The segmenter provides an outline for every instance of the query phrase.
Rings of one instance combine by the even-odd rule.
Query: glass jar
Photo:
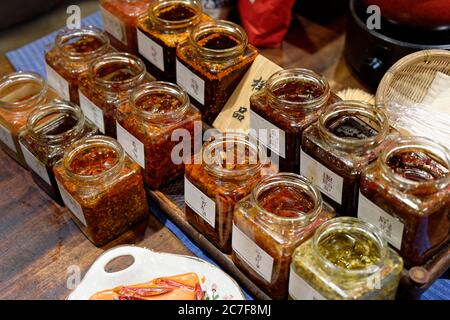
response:
[[[86,120],[80,107],[68,102],[55,100],[55,101],[37,108],[30,114],[25,128],[21,133],[19,139],[22,151],[33,178],[37,185],[41,188],[60,205],[64,205],[60,195],[56,181],[53,172],[53,167],[63,156],[66,149],[75,142],[85,137],[91,136],[97,133],[98,131],[94,124]]]
[[[191,158],[194,150],[195,123],[201,128],[201,115],[197,109],[191,105],[187,94],[179,86],[165,82],[152,82],[140,86],[134,90],[129,101],[119,106],[117,117],[117,137],[127,153],[144,169],[144,181],[151,189],[156,189],[177,177],[184,172],[184,161]],[[179,153],[175,154],[174,148],[182,146]],[[201,129],[196,130],[201,134]],[[182,143],[177,139],[182,138]]]
[[[377,228],[356,218],[346,217],[339,217],[326,222],[319,227],[312,238],[298,247],[293,254],[289,284],[289,294],[292,299],[299,300],[391,300],[395,298],[403,267],[403,262],[397,253],[390,249],[381,231]]]
[[[108,53],[94,60],[89,67],[88,71],[82,74],[79,79],[79,87],[80,105],[86,117],[95,123],[102,133],[115,138],[116,136],[116,117],[117,107],[129,99],[132,91],[141,84],[149,80],[144,63],[136,56],[126,53]]]
[[[362,172],[358,213],[358,217],[375,225],[382,229],[391,245],[399,250],[407,268],[414,266],[421,265],[433,256],[440,248],[449,243],[450,237],[450,151],[444,146],[425,138],[408,137],[399,139],[385,147],[378,160],[371,165]]]
[[[300,168],[301,174],[308,178],[319,188],[325,201],[333,206],[339,215],[357,216],[360,175],[363,169],[376,159],[387,141],[390,128],[388,118],[383,110],[362,102],[350,101],[342,101],[327,107],[321,114],[318,121],[305,130],[303,134],[300,161]]]
[[[247,35],[241,27],[233,23],[220,20],[213,20],[200,23],[194,27],[188,39],[178,45],[177,52],[176,70],[177,82],[193,99],[193,103],[202,111],[203,120],[211,126],[214,121],[251,65],[258,55],[257,49],[248,43]]]
[[[138,44],[140,54],[146,58],[149,72],[158,79],[172,82],[176,82],[176,71],[175,67],[176,53],[176,49],[179,43],[187,39],[192,28],[201,21],[209,20],[210,18],[202,13],[202,4],[197,0],[156,0],[152,2],[147,15],[141,17],[138,22]]]
[[[271,76],[262,90],[252,95],[250,99],[250,134],[259,138],[262,143],[266,146],[274,162],[279,165],[280,171],[296,173],[300,173],[300,154],[302,134],[306,128],[317,120],[324,106],[331,104],[340,100],[337,96],[331,93],[327,80],[310,70],[296,68],[278,71]]]
[[[185,211],[188,222],[192,225],[218,248],[225,253],[231,253],[231,239],[233,214],[236,203],[249,194],[254,187],[268,171],[271,165],[267,161],[262,149],[251,139],[247,135],[235,133],[217,134],[203,146],[200,159],[196,158],[191,164],[186,164],[185,175]]]
[[[126,155],[123,149],[117,141],[109,137],[101,136],[94,136],[80,140],[67,149],[63,158],[54,167],[55,176],[63,199],[75,222],[94,245],[101,246],[128,230],[134,224],[148,217],[148,208],[141,170],[139,166]]]
[[[239,202],[236,207],[234,214],[234,220],[232,240],[232,259],[236,266],[273,299],[282,299],[286,297],[288,292],[288,281],[292,254],[297,247],[311,236],[317,227],[334,216],[333,211],[324,208],[320,192],[305,178],[299,175],[290,173],[282,173],[266,177],[258,183],[250,195]]]
[[[20,147],[18,137],[20,132],[26,125],[29,114],[40,105],[44,104],[57,97],[56,91],[48,87],[46,80],[36,73],[30,72],[20,72],[12,73],[0,78],[0,145],[4,151],[21,165],[27,167],[22,151]]]
[[[110,40],[112,46],[122,52],[126,52],[134,54],[138,54],[138,50],[136,29],[138,18],[146,12],[152,0],[100,0],[100,7],[103,19],[104,28]]]
[[[79,104],[78,87],[78,79],[80,74],[88,69],[89,63],[98,57],[106,53],[110,50],[108,37],[99,29],[92,27],[86,27],[79,29],[66,29],[58,34],[54,44],[49,46],[46,50],[45,57],[48,84],[55,89],[63,99]]]

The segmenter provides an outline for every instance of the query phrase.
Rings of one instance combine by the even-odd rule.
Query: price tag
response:
[[[342,204],[343,186],[343,178],[333,172],[327,168],[307,154],[301,149],[301,163],[300,170],[302,175],[311,180],[313,184],[317,186],[321,192],[329,197],[339,204]]]
[[[27,147],[20,142],[20,145],[25,161],[30,169],[32,170],[39,176],[49,185],[51,185],[49,174],[48,174],[46,166],[39,161],[29,150]]]
[[[85,116],[95,124],[104,135],[105,132],[104,115],[102,109],[101,109],[97,106],[88,98],[80,91],[79,92],[80,102],[80,106]]]
[[[17,153],[16,145],[15,144],[14,139],[11,133],[7,128],[0,124],[0,140],[10,149],[16,153]]]
[[[164,72],[165,71],[164,62],[164,57],[163,48],[137,28],[137,36],[139,53],[144,57],[151,63],[159,69]]]
[[[273,269],[274,259],[256,244],[245,234],[235,225],[233,223],[232,243],[232,247],[236,254],[250,266],[254,270],[263,278],[270,283],[272,280],[272,273]]]
[[[203,105],[205,104],[205,81],[196,75],[185,66],[177,59],[176,64],[176,70],[177,84],[183,88],[186,92],[196,100]]]
[[[103,8],[101,8],[102,15],[104,24],[104,30],[110,34],[115,38],[126,45],[127,43],[127,38],[125,25],[121,22],[119,18],[118,18],[108,11]]]
[[[290,268],[289,291],[289,295],[295,300],[328,300],[306,282],[303,278],[299,277],[292,267]]]
[[[116,121],[117,133],[117,139],[129,156],[138,163],[141,167],[145,169],[145,151],[144,144],[130,133],[117,122]]]
[[[263,118],[254,111],[250,110],[250,129],[249,134],[257,138],[264,146],[284,159],[286,156],[285,136],[285,132]]]
[[[185,201],[188,206],[201,217],[210,225],[215,229],[215,223],[216,213],[215,202],[208,197],[185,177],[185,184],[184,182],[185,190]]]
[[[383,231],[389,243],[394,247],[399,250],[401,249],[403,233],[404,229],[404,224],[397,219],[386,212],[371,201],[360,192],[359,196],[358,213],[358,218],[363,220],[374,225]]]
[[[64,203],[68,209],[72,212],[83,225],[87,227],[87,223],[85,219],[83,211],[80,205],[69,193],[59,182],[57,182],[60,193]]]
[[[48,84],[56,90],[60,95],[63,99],[68,101],[70,100],[70,96],[69,85],[68,81],[66,80],[50,66],[46,63],[45,66],[47,77]]]

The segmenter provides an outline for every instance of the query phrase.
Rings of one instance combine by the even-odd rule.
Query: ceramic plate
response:
[[[69,300],[87,300],[94,294],[100,291],[110,289],[122,285],[132,285],[146,282],[159,277],[164,277],[193,272],[197,274],[200,279],[206,279],[201,285],[206,294],[205,297],[209,300],[244,300],[245,298],[240,288],[234,280],[220,269],[198,258],[165,253],[160,253],[152,251],[148,249],[135,246],[121,246],[109,250],[102,254],[92,265],[79,285],[68,297]],[[126,269],[113,273],[109,273],[105,271],[105,267],[110,261],[123,256],[132,256],[134,259],[134,263]]]

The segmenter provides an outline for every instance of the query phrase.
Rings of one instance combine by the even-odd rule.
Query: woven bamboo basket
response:
[[[389,69],[381,81],[376,94],[376,103],[380,106],[386,106],[393,102],[406,106],[415,104],[422,103],[438,71],[439,72],[450,75],[450,51],[440,50],[424,50],[409,55],[400,60]]]

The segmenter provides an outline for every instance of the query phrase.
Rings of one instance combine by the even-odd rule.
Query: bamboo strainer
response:
[[[376,94],[376,103],[380,106],[387,106],[391,103],[397,103],[406,106],[422,103],[438,71],[439,72],[450,75],[450,52],[443,50],[424,50],[409,55],[400,60],[389,69],[381,81]],[[450,113],[450,105],[449,107],[449,115]]]

